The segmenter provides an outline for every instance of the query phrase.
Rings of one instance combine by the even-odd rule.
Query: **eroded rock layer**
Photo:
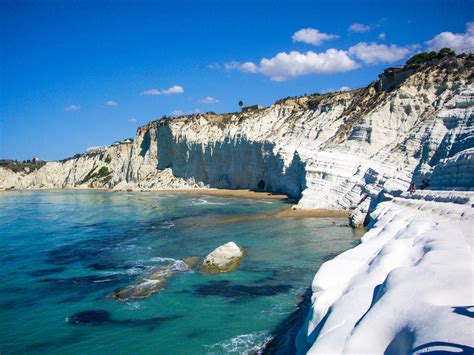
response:
[[[373,201],[383,189],[392,193],[406,190],[413,180],[419,187],[423,179],[431,185],[427,188],[469,190],[474,186],[474,151],[473,116],[474,98],[473,74],[474,56],[465,55],[437,60],[426,64],[406,66],[402,69],[385,71],[378,80],[363,88],[350,91],[283,99],[268,108],[247,112],[228,114],[200,114],[155,121],[139,128],[135,138],[97,149],[64,161],[48,163],[31,173],[0,168],[0,189],[62,188],[167,189],[189,187],[242,188],[284,193],[300,199],[296,208],[315,208],[346,209],[360,207],[351,218],[354,225],[362,223]]]

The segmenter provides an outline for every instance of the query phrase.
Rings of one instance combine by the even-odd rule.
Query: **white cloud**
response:
[[[185,112],[183,110],[177,109],[179,110],[175,110],[170,113],[170,116],[176,117],[185,115]]]
[[[338,89],[328,88],[321,90],[321,92],[322,94],[338,92],[349,91],[351,90],[351,88],[347,86],[343,86]]]
[[[164,95],[168,95],[179,94],[184,93],[184,88],[178,85],[173,85],[173,86],[165,90],[151,89],[141,92],[140,95],[154,96],[163,94]]]
[[[332,49],[328,49],[327,51],[319,53],[311,51],[304,53],[294,51],[287,53],[282,51],[271,59],[262,58],[259,64],[248,62],[234,66],[235,68],[245,72],[264,74],[274,81],[283,81],[287,79],[309,74],[327,73],[346,72],[358,68],[358,64],[348,56],[347,51]]]
[[[465,52],[473,52],[474,42],[474,22],[468,22],[466,25],[466,29],[465,33],[460,33],[444,32],[440,33],[425,43],[428,45],[428,49],[432,51],[437,51],[445,47],[451,48],[453,50],[458,53]]]
[[[200,100],[201,103],[206,104],[214,104],[219,102],[220,101],[215,98],[210,96],[205,97],[204,99]]]
[[[218,63],[210,63],[212,64],[208,64],[207,67],[212,70],[217,70],[221,68],[221,65]]]
[[[64,110],[67,111],[76,111],[80,109],[82,107],[75,105],[71,105],[64,107]]]
[[[178,94],[184,93],[184,89],[180,86],[179,85],[175,85],[169,88],[170,89],[163,90],[163,94],[167,95]]]
[[[349,48],[349,54],[353,55],[367,64],[385,63],[389,63],[394,62],[406,57],[410,53],[411,49],[407,47],[400,47],[396,45],[388,45],[373,43],[361,42]]]
[[[338,35],[323,33],[317,29],[311,28],[306,28],[298,31],[293,34],[292,38],[294,42],[301,42],[317,46],[321,44],[324,40],[336,39],[340,37]]]
[[[108,106],[113,107],[118,106],[118,103],[116,101],[110,100],[106,102],[105,105]]]
[[[241,64],[237,61],[232,61],[230,62],[224,63],[224,66],[225,70],[232,70],[237,69],[240,65]]]
[[[131,123],[135,123],[139,120],[135,118],[132,118],[127,121]]]
[[[251,62],[246,62],[239,65],[239,69],[243,71],[253,73],[257,73],[259,69],[257,65],[255,63]]]
[[[385,40],[386,38],[386,34],[387,33],[383,32],[379,34],[378,37],[380,40]]]
[[[371,26],[359,23],[354,23],[350,25],[349,29],[351,32],[364,33],[369,31]]]
[[[150,96],[160,95],[161,93],[161,91],[157,89],[151,89],[144,91],[140,93],[141,96],[145,95]]]
[[[195,110],[185,111],[180,109],[172,111],[170,114],[170,116],[175,117],[187,115],[196,114],[200,113],[202,111],[198,108],[193,109]]]

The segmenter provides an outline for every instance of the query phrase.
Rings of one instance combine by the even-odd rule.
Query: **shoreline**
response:
[[[232,223],[247,221],[265,220],[272,219],[297,218],[347,218],[349,215],[349,211],[326,210],[322,209],[308,210],[296,210],[291,208],[293,207],[289,206],[285,208],[270,214],[259,214],[247,216],[239,217],[230,217],[221,219],[215,223],[219,224]]]
[[[164,193],[189,194],[198,195],[204,195],[228,197],[235,197],[255,199],[265,199],[285,201],[292,201],[294,200],[285,194],[279,194],[268,192],[262,192],[245,189],[228,189],[206,188],[187,188],[147,190],[145,189],[121,189],[91,188],[39,188],[35,189],[6,189],[0,190],[0,192],[19,192],[42,191],[58,192],[65,191],[84,191],[107,192],[115,193],[120,192],[141,192]]]
[[[345,210],[340,210],[318,209],[307,209],[309,210],[301,209],[294,209],[290,207],[279,212],[275,214],[275,217],[284,218],[348,218],[351,211]]]
[[[282,194],[276,194],[268,192],[259,192],[246,189],[227,189],[205,188],[184,188],[182,189],[174,189],[152,190],[143,190],[143,192],[168,193],[188,194],[195,195],[205,195],[227,197],[249,198],[252,199],[265,199],[285,201],[293,201],[288,195]]]
[[[118,190],[99,188],[68,188],[62,189],[58,188],[50,189],[30,189],[0,190],[0,192],[19,192],[42,191],[56,192],[69,191],[82,191],[105,192],[115,193],[118,192],[144,192],[162,194],[179,194],[200,195],[254,199],[282,201],[289,204],[289,206],[275,213],[268,215],[260,215],[243,218],[229,218],[225,219],[220,223],[226,223],[237,222],[246,219],[291,218],[348,218],[350,211],[346,210],[312,209],[294,209],[293,205],[296,201],[289,196],[284,194],[279,194],[268,192],[260,192],[247,189],[228,189],[206,188],[183,188],[171,189],[149,190],[142,190],[134,189],[130,190],[122,189]]]

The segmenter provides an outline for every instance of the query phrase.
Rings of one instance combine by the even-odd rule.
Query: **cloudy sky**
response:
[[[219,112],[237,111],[239,99],[246,104],[270,105],[281,97],[360,87],[369,84],[386,67],[401,64],[415,52],[450,47],[458,51],[474,51],[474,1],[269,1],[179,1],[41,1],[3,0],[0,4],[0,80],[0,158],[30,159],[33,155],[49,159],[59,159],[84,151],[87,147],[108,144],[122,138],[133,137],[138,126],[165,115],[177,115],[210,111]]]

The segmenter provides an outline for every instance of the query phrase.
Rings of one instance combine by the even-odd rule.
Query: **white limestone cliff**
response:
[[[296,343],[298,354],[412,354],[444,352],[449,353],[472,353],[474,346],[472,331],[474,324],[472,319],[473,309],[473,231],[474,211],[472,207],[474,192],[438,191],[424,191],[413,194],[406,193],[379,204],[372,215],[375,223],[363,237],[360,245],[341,254],[321,266],[312,283],[312,305],[304,326],[300,329]]]
[[[472,82],[474,57],[470,55],[439,60],[428,65],[409,66],[396,70],[388,70],[366,88],[349,91],[284,99],[263,110],[230,114],[201,114],[155,121],[139,128],[134,141],[129,140],[61,162],[51,162],[31,173],[15,173],[0,167],[0,189],[72,188],[161,189],[188,187],[245,188],[285,193],[300,199],[296,208],[352,209],[361,206],[352,219],[354,225],[360,225],[382,189],[394,193],[405,191],[413,180],[418,186],[422,180],[430,180],[430,188],[471,190],[474,185],[474,144],[473,125],[474,87]]]

